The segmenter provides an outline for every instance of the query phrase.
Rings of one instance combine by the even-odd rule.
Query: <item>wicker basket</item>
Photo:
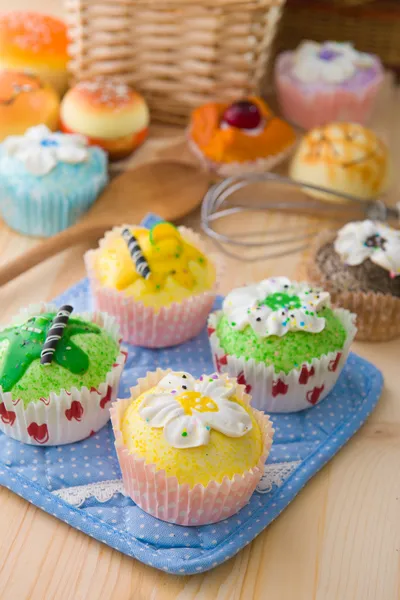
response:
[[[259,92],[264,79],[273,39],[285,0],[182,0],[67,0],[67,17],[71,42],[70,51],[70,70],[74,82],[101,75],[117,78],[131,85],[145,96],[150,106],[153,118],[168,123],[184,123],[193,108],[204,102],[216,99],[227,100]]]
[[[400,68],[400,0],[385,1],[379,0],[358,6],[341,6],[333,2],[295,0],[289,0],[286,6],[279,32],[274,44],[274,55],[282,50],[294,48],[304,39],[309,39],[317,41],[331,40],[342,41],[352,41],[358,50],[377,54],[385,65],[396,69]]]

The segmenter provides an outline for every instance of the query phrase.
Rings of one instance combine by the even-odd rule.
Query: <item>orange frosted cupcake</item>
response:
[[[9,69],[28,72],[37,74],[42,80],[51,84],[60,95],[66,90],[68,77],[67,68],[68,55],[67,50],[67,34],[66,25],[58,19],[45,15],[33,12],[20,11],[7,13],[0,16],[0,69]]]
[[[0,72],[0,142],[11,135],[23,135],[27,129],[33,126],[43,124],[53,131],[57,129],[59,112],[59,101],[58,96],[54,89],[47,83],[42,82],[36,75],[4,70]]]
[[[85,135],[91,144],[100,146],[108,153],[111,160],[119,159],[128,155],[146,139],[148,133],[149,113],[148,108],[142,96],[125,84],[102,79],[97,79],[79,83],[68,91],[61,104],[61,123],[63,131],[70,133],[79,133]]]
[[[291,150],[295,141],[295,133],[291,126],[274,115],[266,103],[261,98],[253,97],[246,100],[236,102],[230,105],[226,103],[208,103],[196,109],[192,115],[188,135],[191,148],[200,159],[206,169],[225,177],[238,174],[238,172],[260,172],[269,170],[285,158]]]

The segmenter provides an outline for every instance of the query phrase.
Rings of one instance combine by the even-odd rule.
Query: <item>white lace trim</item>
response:
[[[104,503],[110,500],[117,493],[125,495],[122,479],[117,479],[84,485],[65,488],[54,491],[53,494],[57,496],[69,504],[78,507],[82,505],[86,500],[92,497],[96,499],[99,503]]]
[[[94,498],[100,503],[108,502],[116,494],[126,495],[121,478],[117,479],[84,485],[65,488],[54,491],[53,494],[73,506],[78,507],[82,505],[87,499]],[[274,486],[281,487],[286,479],[290,476],[302,461],[294,461],[264,465],[264,473],[255,491],[263,494],[270,492]]]
[[[264,466],[264,473],[259,483],[256,488],[256,491],[262,494],[269,493],[274,486],[281,487],[285,481],[296,469],[301,462],[302,461],[291,461],[293,462],[288,462],[269,464]]]

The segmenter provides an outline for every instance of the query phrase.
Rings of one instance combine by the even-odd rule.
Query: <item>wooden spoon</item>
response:
[[[67,248],[82,242],[95,241],[101,238],[108,229],[125,223],[138,224],[147,213],[152,212],[169,221],[177,220],[194,210],[201,202],[209,186],[209,177],[197,168],[189,164],[172,160],[162,160],[141,165],[114,178],[91,208],[77,224],[46,240],[20,256],[0,269],[0,287],[39,263]]]

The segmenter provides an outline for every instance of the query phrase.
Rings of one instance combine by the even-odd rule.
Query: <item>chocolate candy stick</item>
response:
[[[57,345],[63,334],[64,329],[68,322],[70,316],[73,310],[73,307],[69,305],[63,305],[59,310],[51,325],[41,352],[41,365],[48,366],[51,364]]]
[[[149,278],[151,274],[151,271],[146,259],[143,254],[137,238],[132,234],[128,228],[124,228],[121,233],[128,247],[129,252],[132,259],[135,265],[135,269],[138,274],[145,279]]]

